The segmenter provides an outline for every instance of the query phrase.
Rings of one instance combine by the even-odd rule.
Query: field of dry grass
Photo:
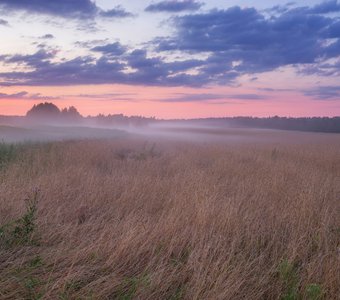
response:
[[[235,140],[223,142],[220,132],[215,143],[206,144],[193,141],[158,140],[145,143],[145,138],[121,138],[114,140],[88,141],[72,141],[14,147],[0,166],[0,299],[254,299],[340,299],[340,139],[338,135],[294,133],[277,132],[264,133],[266,138],[241,142]]]

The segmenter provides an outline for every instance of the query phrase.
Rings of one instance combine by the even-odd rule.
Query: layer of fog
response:
[[[269,142],[274,143],[297,142],[301,142],[305,140],[312,140],[317,136],[325,137],[329,136],[339,139],[339,135],[329,134],[297,132],[293,132],[264,129],[240,128],[229,126],[226,124],[212,124],[208,122],[182,121],[158,122],[139,127],[135,126],[107,126],[85,123],[81,125],[70,124],[41,124],[21,121],[19,122],[13,122],[0,124],[0,142],[12,143],[35,142],[41,142],[88,139],[102,139],[139,138],[146,140],[158,141],[167,140],[182,141],[200,143],[240,143]]]

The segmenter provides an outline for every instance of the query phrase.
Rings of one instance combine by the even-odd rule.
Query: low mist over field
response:
[[[116,137],[131,134],[137,134],[145,136],[156,136],[160,138],[193,139],[198,141],[213,140],[219,135],[221,140],[228,139],[245,140],[249,139],[255,141],[262,133],[263,137],[271,136],[273,130],[282,130],[333,133],[340,133],[340,117],[326,118],[285,118],[276,116],[268,118],[241,117],[225,118],[183,119],[166,120],[136,116],[127,117],[122,114],[90,116],[86,117],[82,116],[75,107],[60,109],[52,103],[45,102],[33,106],[23,117],[0,116],[0,140],[7,142],[54,141],[62,140]],[[281,136],[288,135],[282,131]]]
[[[303,0],[294,2],[239,0],[76,0],[45,1],[0,0],[0,300],[340,300],[340,0]]]

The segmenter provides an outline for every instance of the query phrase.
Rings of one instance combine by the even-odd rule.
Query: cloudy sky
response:
[[[325,1],[308,0],[291,2],[268,0],[257,1],[245,0],[164,0],[96,0],[60,0],[56,1],[36,0],[0,0],[0,114],[24,114],[33,104],[44,101],[54,102],[60,107],[75,105],[83,115],[123,113],[129,115],[155,116],[162,118],[180,118],[245,115],[262,116],[331,116],[340,115],[340,1],[333,0]]]

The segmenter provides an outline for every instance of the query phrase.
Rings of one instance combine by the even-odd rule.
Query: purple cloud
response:
[[[150,12],[175,12],[190,11],[194,11],[200,9],[203,5],[203,3],[200,3],[193,0],[183,0],[179,1],[175,0],[167,0],[152,4],[145,8],[145,11]]]
[[[105,11],[101,11],[100,14],[100,16],[107,18],[124,18],[131,17],[135,16],[132,13],[128,12],[123,8],[120,6],[116,6],[115,8]]]
[[[94,1],[88,0],[60,0],[56,1],[36,0],[1,0],[0,4],[0,8],[6,11],[14,11],[19,10],[39,14],[45,14],[59,17],[68,18],[73,18],[86,20],[91,19],[97,16],[116,18],[128,17],[132,15],[124,10],[120,5],[110,10],[105,11],[98,7]]]
[[[123,54],[127,51],[127,47],[126,47],[122,45],[118,42],[115,42],[115,43],[103,45],[104,46],[97,46],[92,48],[91,51],[98,52],[105,54],[109,56],[118,56]]]
[[[21,91],[23,92],[14,93],[12,94],[0,93],[0,100],[3,99],[16,99],[33,100],[48,100],[59,99],[56,97],[44,96],[39,93],[31,94],[25,91]]]
[[[340,64],[336,61],[340,56],[340,24],[338,18],[323,14],[326,9],[301,7],[290,9],[270,19],[266,14],[252,8],[233,7],[225,10],[216,9],[200,13],[183,15],[172,18],[174,32],[171,36],[157,38],[148,44],[148,48],[154,47],[154,52],[144,49],[130,49],[118,42],[109,44],[108,40],[79,43],[90,48],[92,54],[71,59],[56,59],[54,52],[43,49],[31,54],[1,55],[0,60],[4,63],[24,66],[23,71],[6,72],[0,73],[1,85],[45,85],[103,84],[114,83],[140,85],[169,86],[189,86],[196,87],[213,84],[231,85],[241,76],[246,74],[255,77],[258,73],[272,71],[282,67],[291,66],[301,72],[323,76],[333,76],[340,73]],[[263,99],[263,95],[249,94],[245,95],[232,95],[237,99],[250,100]],[[179,51],[182,60],[169,60],[174,51]],[[192,54],[201,59],[192,58]],[[93,51],[100,55],[94,56]]]
[[[340,100],[340,86],[321,86],[319,87],[318,87],[307,90],[304,91],[304,95],[311,97],[318,100]]]

